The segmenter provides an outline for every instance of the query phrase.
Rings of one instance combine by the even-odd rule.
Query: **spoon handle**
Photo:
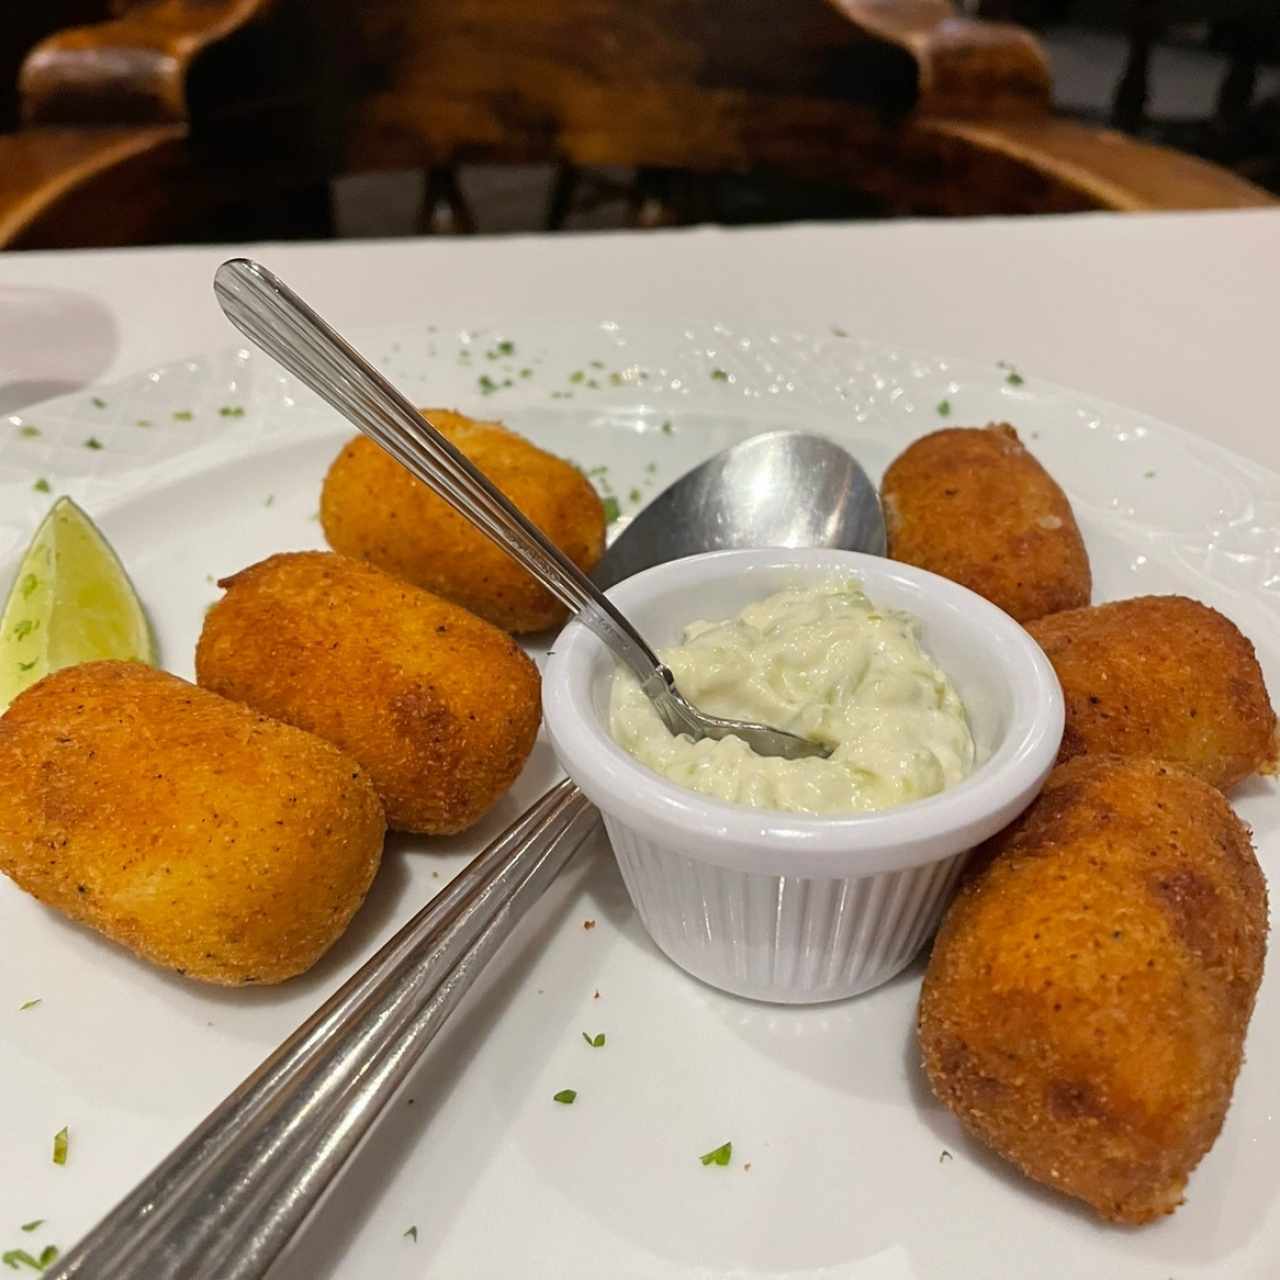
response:
[[[386,379],[284,282],[262,265],[244,258],[224,261],[214,276],[214,291],[226,316],[243,334],[313,390],[496,543],[589,627],[648,688],[672,683],[652,650],[603,593]]]
[[[598,814],[567,778],[542,797],[355,974],[74,1248],[51,1266],[47,1280],[261,1280],[325,1194],[478,975],[598,823]]]

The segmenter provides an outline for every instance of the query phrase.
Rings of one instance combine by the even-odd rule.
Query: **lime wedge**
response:
[[[21,692],[51,671],[95,659],[131,659],[153,665],[155,658],[154,642],[143,608],[119,559],[91,519],[68,497],[56,500],[24,556],[0,618],[0,712]]]

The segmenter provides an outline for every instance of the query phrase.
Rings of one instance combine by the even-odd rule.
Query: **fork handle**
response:
[[[214,292],[226,316],[238,330],[320,396],[504,550],[599,637],[644,683],[663,668],[649,646],[592,581],[357,351],[283,281],[264,266],[247,259],[229,259],[216,270]]]

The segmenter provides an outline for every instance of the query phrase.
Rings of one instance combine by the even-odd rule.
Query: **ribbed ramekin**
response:
[[[812,1003],[848,997],[875,987],[907,965],[936,927],[969,850],[1014,819],[1036,794],[1057,753],[1063,728],[1063,700],[1055,674],[1038,646],[1013,619],[974,593],[936,575],[877,557],[837,551],[769,549],[710,553],[658,566],[618,585],[608,594],[656,648],[678,643],[686,623],[735,616],[745,605],[782,589],[842,576],[856,578],[875,603],[912,612],[922,622],[922,643],[953,680],[967,708],[980,763],[965,781],[928,799],[884,811],[845,817],[810,817],[730,805],[690,791],[653,773],[618,746],[608,733],[608,704],[615,662],[589,631],[574,623],[558,638],[543,680],[544,715],[552,744],[563,767],[601,811],[631,899],[654,942],[677,964],[709,984],[742,996],[779,1002]]]

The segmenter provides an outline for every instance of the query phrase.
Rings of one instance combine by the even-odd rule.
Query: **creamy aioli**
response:
[[[735,620],[693,623],[685,629],[684,644],[660,652],[685,697],[707,713],[782,728],[834,747],[830,758],[793,760],[758,757],[740,738],[695,741],[668,731],[631,673],[619,667],[611,689],[610,733],[630,754],[661,775],[701,793],[742,805],[814,814],[839,814],[883,809],[934,794],[966,777],[974,767],[975,749],[963,704],[947,676],[919,646],[919,622],[909,613],[875,607],[855,582],[841,580],[779,593],[747,606]]]

